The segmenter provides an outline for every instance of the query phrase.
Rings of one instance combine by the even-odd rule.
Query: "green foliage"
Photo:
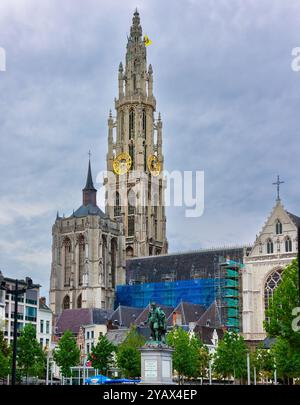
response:
[[[281,282],[274,292],[273,298],[269,301],[269,307],[266,312],[267,319],[269,320],[263,323],[269,337],[275,338],[275,344],[271,347],[271,352],[274,357],[279,378],[286,379],[300,376],[300,332],[293,330],[292,325],[295,315],[293,315],[293,309],[299,306],[298,275],[298,263],[296,259],[284,269]]]
[[[32,324],[27,324],[21,331],[20,335],[17,341],[17,366],[19,370],[21,376],[29,377],[27,376],[43,376],[45,367],[45,355],[36,338],[36,330]]]
[[[145,338],[137,332],[136,327],[132,327],[123,343],[120,344],[117,351],[117,362],[118,366],[122,371],[126,378],[135,377],[140,377],[141,373],[141,354],[139,349],[145,344]]]
[[[263,348],[262,345],[261,345],[256,348],[256,350],[251,354],[250,358],[251,370],[252,373],[254,366],[256,369],[257,379],[268,379],[273,378],[274,372],[274,357],[272,351],[268,349]]]
[[[190,337],[188,333],[183,328],[179,327],[174,327],[167,335],[167,344],[174,348],[173,357],[173,368],[177,371],[180,383],[184,377],[190,378],[194,377],[195,378],[199,376],[201,372],[200,354],[203,354],[201,341],[195,336]]]
[[[244,378],[247,374],[247,347],[243,337],[239,335],[235,332],[226,332],[222,341],[219,342],[216,352],[215,351],[213,366],[216,373],[226,378],[232,377],[240,379]]]
[[[4,334],[1,330],[0,333],[0,378],[5,378],[10,372],[11,362],[10,353],[10,349],[7,344],[7,342],[4,338]]]
[[[282,280],[281,282],[274,292],[273,299],[270,300],[269,307],[266,312],[266,315],[269,320],[264,323],[265,329],[270,337],[281,337],[288,340],[292,346],[296,346],[300,349],[300,333],[292,330],[292,322],[294,318],[292,312],[294,308],[299,307],[298,278],[298,264],[296,259],[292,263],[285,268],[282,274]]]
[[[99,336],[99,338],[96,346],[93,347],[90,354],[88,358],[92,363],[92,367],[98,370],[102,374],[106,374],[108,369],[112,362],[113,358],[113,354],[116,348],[107,338],[106,336]]]
[[[71,331],[66,331],[60,339],[57,347],[54,352],[54,359],[56,363],[60,368],[61,374],[65,377],[71,377],[72,373],[71,372],[71,367],[74,367],[78,365],[80,360],[80,351],[77,346],[76,341]]]

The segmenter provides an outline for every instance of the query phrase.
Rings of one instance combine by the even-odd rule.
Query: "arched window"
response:
[[[77,308],[82,308],[82,294],[80,294],[77,299]]]
[[[267,242],[267,254],[272,254],[274,251],[274,247],[273,243],[271,239],[268,239]]]
[[[115,195],[115,198],[114,213],[115,218],[116,216],[120,216],[121,214],[120,197],[120,195],[118,191],[117,191]]]
[[[134,139],[135,125],[135,114],[133,109],[131,109],[129,113],[129,139]]]
[[[133,248],[130,246],[129,245],[126,249],[126,257],[133,257]]]
[[[285,251],[288,252],[292,252],[292,239],[291,241],[290,237],[287,237],[285,241]]]
[[[79,240],[79,268],[78,281],[79,285],[82,285],[83,281],[83,277],[85,264],[85,240],[83,235],[80,235]]]
[[[65,286],[69,286],[70,285],[71,271],[71,242],[69,238],[65,238],[64,243],[64,254],[65,258],[64,263],[64,284]]]
[[[134,191],[131,188],[128,193],[128,236],[134,236],[135,230],[135,217],[136,203],[136,199]]]
[[[145,109],[143,109],[142,116],[142,126],[144,138],[146,138],[146,118],[147,118]]]
[[[278,234],[282,234],[282,224],[278,219],[276,222],[276,232],[277,236]]]
[[[66,295],[63,300],[63,306],[62,304],[63,309],[70,309],[70,297],[67,295]]]
[[[135,152],[134,150],[134,146],[133,144],[129,144],[129,154],[131,158],[132,163],[131,166],[130,170],[133,170],[134,168],[134,161],[135,159],[134,160],[135,155],[134,157]]]
[[[114,237],[111,241],[111,272],[112,288],[115,288],[116,282],[116,268],[117,250],[117,242],[115,238]]]
[[[103,234],[102,239],[102,255],[103,273],[103,280],[105,287],[106,285],[106,259],[107,245],[107,241],[105,236]]]
[[[280,269],[273,271],[268,277],[265,284],[264,290],[265,306],[265,310],[268,309],[270,299],[274,298],[273,297],[274,292],[276,288],[282,280],[282,276],[281,275],[282,271],[283,270]]]

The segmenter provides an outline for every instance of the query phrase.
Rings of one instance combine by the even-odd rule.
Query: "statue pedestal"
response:
[[[162,384],[175,384],[172,379],[172,352],[175,350],[164,344],[146,344],[140,349],[141,353],[141,384],[161,385]]]

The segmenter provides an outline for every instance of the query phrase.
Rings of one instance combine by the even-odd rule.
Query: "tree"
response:
[[[200,355],[199,351],[201,347],[201,343],[199,339],[194,336],[190,337],[190,335],[183,328],[179,327],[174,327],[167,335],[167,344],[174,348],[173,357],[173,367],[176,371],[178,373],[179,383],[183,382],[184,377],[190,378],[194,377],[198,377],[200,373]]]
[[[17,365],[21,375],[26,377],[26,381],[28,382],[28,376],[42,376],[44,372],[45,364],[45,356],[43,351],[40,345],[36,339],[36,329],[31,323],[24,326],[17,341]]]
[[[141,377],[141,353],[139,349],[145,344],[145,338],[137,332],[136,328],[134,325],[130,330],[123,343],[120,344],[116,353],[117,357],[117,362],[118,366],[122,371],[126,378],[131,377]]]
[[[278,376],[285,381],[300,376],[300,332],[292,329],[293,321],[295,316],[293,310],[299,306],[298,275],[298,263],[296,259],[283,270],[281,282],[274,292],[272,300],[270,299],[268,308],[266,311],[267,320],[263,323],[269,338],[275,338],[275,342],[271,349],[271,351],[275,359]]]
[[[254,352],[251,353],[250,360],[251,368],[251,372],[253,372],[255,366],[256,371],[257,379],[261,379],[263,380],[273,378],[274,372],[274,358],[273,354],[270,349],[263,348],[263,346],[259,345]]]
[[[76,341],[71,331],[66,331],[60,339],[57,348],[55,349],[53,358],[56,363],[60,368],[61,374],[65,377],[72,377],[71,367],[74,367],[78,365],[80,360],[80,351],[77,346]]]
[[[232,331],[229,331],[225,333],[223,340],[219,342],[218,346],[214,355],[214,359],[213,366],[216,373],[221,375],[225,378],[233,377],[234,379],[238,378],[240,380],[247,375],[247,347],[243,337]]]
[[[6,340],[4,339],[4,335],[3,331],[0,331],[0,378],[4,378],[7,377],[10,373],[11,360],[10,355],[10,349],[7,344]]]
[[[105,374],[107,373],[108,368],[111,364],[113,359],[113,354],[117,348],[106,338],[108,337],[101,335],[99,338],[96,346],[92,347],[92,349],[88,359],[91,360],[92,366],[93,368],[98,369],[100,373]]]

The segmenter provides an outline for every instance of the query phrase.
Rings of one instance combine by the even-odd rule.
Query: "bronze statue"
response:
[[[150,327],[151,333],[152,342],[165,344],[166,324],[166,317],[164,312],[161,308],[156,306],[156,303],[152,302],[150,305],[150,310],[148,314],[147,323]]]

